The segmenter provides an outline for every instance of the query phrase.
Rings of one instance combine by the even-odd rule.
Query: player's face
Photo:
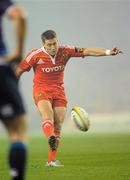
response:
[[[44,45],[44,47],[48,54],[52,56],[55,56],[58,50],[59,46],[59,44],[57,38],[52,38],[54,39],[45,40]]]

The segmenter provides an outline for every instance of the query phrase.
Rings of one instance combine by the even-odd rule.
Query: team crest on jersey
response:
[[[84,48],[81,48],[75,47],[75,52],[82,53],[84,50]]]
[[[61,57],[61,61],[64,62],[62,61],[66,61],[70,58],[69,57],[68,53],[64,53]]]

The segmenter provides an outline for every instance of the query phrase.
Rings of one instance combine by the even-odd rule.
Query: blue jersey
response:
[[[0,55],[4,55],[8,52],[7,51],[4,41],[2,29],[2,17],[9,6],[10,6],[14,3],[10,0],[0,0]]]

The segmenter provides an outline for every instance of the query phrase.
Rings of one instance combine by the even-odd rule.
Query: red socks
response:
[[[56,158],[58,148],[60,141],[60,133],[56,133],[55,131],[56,141],[56,150],[55,151],[51,151],[49,147],[48,161],[49,162],[57,159]]]
[[[53,150],[53,152],[50,148],[50,146],[48,146],[49,150],[48,158],[48,162],[55,160],[56,160],[57,149],[59,145],[60,141],[60,132],[55,131],[54,133],[54,125],[53,121],[49,120],[44,120],[46,121],[43,121],[42,125],[42,129],[47,138],[49,138],[51,136],[55,136],[56,138],[56,150]]]
[[[48,138],[53,135],[54,135],[54,125],[53,121],[49,120],[44,120],[46,121],[43,121],[42,125],[42,129],[47,138]]]

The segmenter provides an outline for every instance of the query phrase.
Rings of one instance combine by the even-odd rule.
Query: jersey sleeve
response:
[[[22,70],[26,71],[30,71],[31,68],[35,65],[36,61],[36,57],[34,55],[34,50],[33,50],[31,51],[30,51],[22,62],[19,66]]]
[[[72,46],[66,46],[65,48],[70,57],[84,57],[84,48],[80,48]]]

